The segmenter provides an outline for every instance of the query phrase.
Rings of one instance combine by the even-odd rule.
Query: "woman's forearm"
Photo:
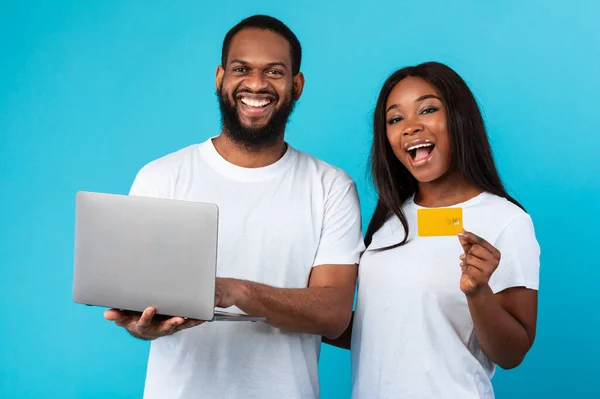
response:
[[[476,292],[467,296],[467,300],[478,342],[483,351],[492,362],[505,369],[513,368],[519,365],[532,345],[533,338],[528,335],[527,330],[520,322],[501,306],[500,302],[487,284]]]

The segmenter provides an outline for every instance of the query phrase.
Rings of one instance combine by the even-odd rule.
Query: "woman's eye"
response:
[[[429,107],[425,109],[420,113],[424,114],[427,114],[432,113],[438,110],[436,107]]]
[[[401,121],[404,119],[401,117],[394,117],[389,119],[388,120],[388,124],[390,124],[390,125]]]

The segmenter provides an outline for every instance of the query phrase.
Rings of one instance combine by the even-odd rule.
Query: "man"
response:
[[[222,133],[206,142],[188,147],[149,163],[137,175],[129,194],[136,195],[216,203],[220,209],[219,244],[216,295],[217,307],[266,317],[266,323],[228,322],[203,323],[176,317],[165,321],[153,320],[154,309],[147,309],[140,317],[109,309],[104,316],[140,339],[152,340],[145,387],[145,398],[315,398],[319,396],[318,363],[321,336],[335,338],[345,330],[351,317],[359,256],[363,249],[359,205],[354,183],[346,173],[289,146],[283,138],[287,120],[303,91],[304,77],[300,71],[301,49],[298,39],[282,22],[268,16],[254,16],[240,22],[226,35],[223,45],[221,66],[217,69],[216,84],[222,119]]]

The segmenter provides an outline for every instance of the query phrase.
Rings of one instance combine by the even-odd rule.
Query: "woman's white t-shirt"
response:
[[[400,242],[404,237],[404,229],[398,217],[391,217],[374,235],[371,243],[362,257],[359,268],[359,288],[352,335],[352,398],[450,399],[495,398],[490,380],[496,367],[482,351],[476,338],[465,295],[459,288],[461,273],[459,256],[464,253],[457,237],[418,237],[417,232],[417,211],[420,207],[411,198],[403,207],[409,226],[409,241],[405,245],[381,252],[369,251]],[[463,224],[465,229],[487,240],[501,252],[501,262],[488,283],[495,293],[511,287],[522,287],[538,290],[540,250],[530,216],[518,207],[505,199],[488,193],[483,193],[466,202],[455,206],[463,208]]]

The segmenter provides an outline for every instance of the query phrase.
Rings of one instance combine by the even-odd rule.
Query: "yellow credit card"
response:
[[[423,237],[440,236],[450,236],[455,235],[463,230],[463,219],[462,208],[423,208],[417,210],[418,228],[418,235]]]

